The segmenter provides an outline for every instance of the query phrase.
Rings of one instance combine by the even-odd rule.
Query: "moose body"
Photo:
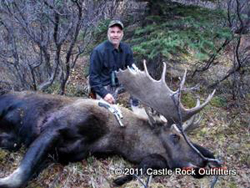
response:
[[[130,92],[142,102],[153,108],[162,114],[166,120],[156,120],[148,112],[146,117],[139,116],[130,110],[123,107],[119,107],[124,119],[122,121],[125,127],[121,127],[113,114],[108,110],[98,105],[98,100],[75,98],[26,91],[20,92],[11,92],[0,95],[0,148],[10,150],[17,150],[23,145],[28,148],[26,153],[18,168],[13,173],[6,177],[0,179],[0,188],[12,188],[25,186],[34,173],[39,169],[39,165],[50,155],[55,156],[58,161],[64,163],[78,161],[84,159],[90,155],[98,156],[119,155],[131,162],[138,164],[138,168],[142,168],[144,173],[147,168],[158,169],[167,168],[171,169],[178,168],[193,168],[197,169],[205,167],[212,162],[219,163],[214,160],[214,156],[206,149],[198,145],[189,143],[184,133],[175,124],[178,120],[178,115],[182,116],[183,122],[187,120],[206,106],[213,96],[214,91],[202,105],[198,100],[196,107],[189,109],[185,109],[177,97],[178,103],[173,102],[176,93],[169,89],[165,82],[166,65],[164,63],[164,68],[161,81],[155,81],[150,77],[144,64],[146,73],[138,69],[132,70],[120,71],[117,75],[126,88]],[[134,176],[129,175],[117,178],[114,182],[117,185],[121,185],[135,178]],[[142,89],[154,88],[160,88],[158,93],[147,96],[147,92]],[[165,94],[163,98],[159,97],[159,92]],[[127,78],[135,79],[129,81]],[[200,177],[198,173],[195,177]],[[183,80],[181,86],[185,83]],[[175,107],[175,104],[180,106]],[[137,89],[142,86],[143,88]]]
[[[44,94],[40,94],[32,92],[14,92],[9,94],[5,95],[0,98],[1,110],[1,115],[0,128],[1,132],[0,137],[1,148],[11,150],[18,149],[23,144],[28,148],[38,138],[42,137],[42,144],[46,143],[45,140],[48,140],[49,146],[53,144],[62,160],[71,161],[77,161],[86,157],[89,153],[95,155],[95,153],[106,154],[113,153],[125,156],[129,161],[139,163],[146,154],[162,153],[162,143],[159,141],[158,136],[153,133],[146,119],[140,118],[131,111],[121,106],[121,110],[124,117],[123,121],[125,128],[121,127],[116,120],[112,113],[105,109],[98,106],[98,101],[90,99],[78,99]],[[50,137],[53,137],[53,140],[49,141]],[[139,152],[142,156],[138,155]]]
[[[124,117],[123,123],[126,126],[121,128],[112,113],[105,109],[98,106],[98,100],[72,98],[31,92],[13,92],[0,96],[0,147],[4,149],[13,150],[17,150],[23,143],[28,149],[19,167],[10,176],[0,179],[0,187],[19,187],[25,185],[44,159],[51,153],[57,152],[59,161],[63,162],[78,161],[86,158],[89,154],[96,155],[119,154],[129,161],[140,164],[141,167],[145,166],[149,167],[166,168],[187,167],[191,165],[201,167],[205,166],[204,161],[194,152],[184,142],[176,129],[167,127],[161,129],[153,130],[149,124],[147,119],[140,117],[129,110],[121,107],[121,111]]]

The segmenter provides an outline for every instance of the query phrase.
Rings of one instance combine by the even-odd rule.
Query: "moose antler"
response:
[[[196,106],[190,109],[185,108],[180,101],[180,97],[178,97],[178,91],[180,90],[175,91],[171,90],[166,83],[165,79],[166,73],[166,63],[163,63],[163,70],[162,75],[160,80],[156,80],[152,78],[149,74],[147,68],[145,60],[144,63],[144,71],[139,70],[135,65],[131,68],[129,67],[125,70],[120,70],[116,73],[119,81],[125,88],[130,94],[138,99],[144,104],[154,109],[164,116],[168,120],[168,124],[178,123],[180,121],[179,118],[178,111],[171,97],[174,97],[176,101],[178,101],[180,111],[183,123],[189,119],[196,114],[206,106],[212,98],[215,92],[215,90],[208,96],[204,103],[200,104],[198,100]],[[187,70],[185,72],[181,84],[180,89],[183,87],[186,77]]]

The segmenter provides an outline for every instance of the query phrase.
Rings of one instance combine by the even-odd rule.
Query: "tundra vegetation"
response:
[[[0,2],[0,87],[9,90],[39,90],[49,93],[57,93],[72,96],[87,97],[86,90],[87,82],[85,77],[88,69],[88,58],[90,51],[96,44],[105,39],[107,23],[114,18],[120,18],[125,23],[125,41],[132,45],[138,67],[142,66],[142,60],[146,58],[150,74],[155,78],[160,78],[160,73],[162,69],[162,61],[167,63],[167,78],[171,88],[177,88],[179,79],[184,68],[188,68],[187,83],[192,85],[202,98],[216,87],[216,94],[209,104],[203,111],[199,128],[189,135],[192,141],[201,144],[222,158],[225,167],[237,170],[237,176],[222,176],[217,183],[217,187],[248,187],[250,183],[248,178],[250,163],[249,152],[250,144],[249,139],[250,125],[249,112],[250,100],[249,87],[250,43],[249,39],[250,7],[249,0],[195,1],[190,5],[190,1],[149,1],[121,1],[117,0],[103,1],[90,1],[86,0],[72,1],[61,0],[25,1],[11,1],[5,0]],[[113,173],[113,169],[123,167],[132,167],[133,165],[117,156],[104,159],[98,159],[90,157],[83,161],[63,166],[55,161],[38,176],[28,183],[28,187],[111,187],[113,179],[119,177]],[[207,187],[211,178],[205,178],[198,180],[185,176],[174,176],[155,177],[151,183],[151,187]],[[0,149],[0,177],[5,177],[16,169],[26,149],[22,148],[19,152],[8,152]],[[183,93],[182,101],[186,107],[192,107],[196,104],[191,89],[191,92]],[[127,183],[126,187],[138,187],[142,185],[137,181]],[[124,106],[127,106],[125,93],[120,100]]]

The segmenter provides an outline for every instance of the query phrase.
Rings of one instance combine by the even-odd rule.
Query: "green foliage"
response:
[[[7,152],[3,150],[0,150],[0,162],[4,161],[5,157],[6,159]]]
[[[196,99],[195,99],[193,94],[191,93],[183,93],[181,99],[182,104],[184,104],[184,106],[188,107],[186,108],[191,108],[195,106],[196,104]]]
[[[87,51],[89,52],[87,53],[90,53],[96,45],[100,44],[102,42],[107,39],[107,32],[108,24],[109,24],[111,20],[109,19],[105,19],[107,20],[100,20],[96,27],[93,27],[93,39],[94,39],[89,47]]]
[[[238,187],[237,184],[233,183],[232,183],[228,186],[231,188],[237,188]]]
[[[227,105],[227,99],[223,97],[219,96],[214,96],[211,101],[210,103],[212,106],[219,107],[226,107]]]
[[[141,27],[134,32],[134,37],[130,42],[133,46],[133,51],[135,52],[135,56],[139,59],[145,58],[149,59],[153,59],[157,56],[161,56],[165,59],[172,60],[170,59],[179,60],[189,60],[190,58],[193,60],[204,60],[208,59],[209,55],[215,53],[218,46],[227,38],[231,37],[230,29],[225,28],[223,24],[225,17],[224,13],[219,11],[211,10],[193,6],[185,6],[175,3],[166,3],[164,7],[164,15],[159,16],[155,15],[148,15]]]
[[[70,83],[72,84],[68,84],[66,88],[66,96],[75,97],[88,97],[88,92],[87,87],[83,87],[82,85],[84,84],[80,84],[78,83],[74,84]]]
[[[95,157],[91,156],[87,158],[87,161],[88,165],[93,165],[94,161],[95,161]]]
[[[47,88],[44,92],[51,94],[58,94],[60,90],[60,83],[57,81],[55,81],[51,86]]]
[[[250,164],[250,156],[246,154],[244,155],[242,155],[240,159],[240,162],[247,165],[248,167]],[[250,144],[248,144],[248,148],[249,148]]]

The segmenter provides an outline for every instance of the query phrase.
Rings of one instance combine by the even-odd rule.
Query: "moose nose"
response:
[[[223,163],[223,161],[215,158],[216,159],[208,158],[207,161],[208,161],[208,165],[214,167],[221,167]]]

